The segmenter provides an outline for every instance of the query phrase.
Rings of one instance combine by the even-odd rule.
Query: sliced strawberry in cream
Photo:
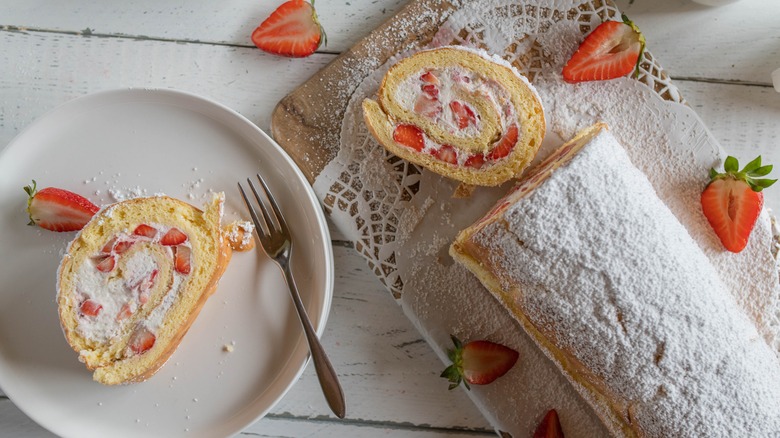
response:
[[[420,94],[415,102],[414,111],[417,113],[429,118],[433,119],[437,117],[442,113],[443,109],[441,102],[435,97],[432,97],[425,94]]]
[[[439,94],[439,89],[436,85],[430,84],[426,84],[421,87],[421,88],[424,93],[430,97],[435,99],[438,98]]]
[[[145,327],[140,327],[134,332],[129,341],[128,344],[129,349],[135,354],[141,354],[152,348],[156,340],[156,336]]]
[[[474,111],[465,103],[456,100],[450,102],[449,106],[452,112],[455,121],[459,129],[464,129],[472,125],[476,125],[476,117]]]
[[[170,246],[179,245],[183,243],[187,240],[187,235],[178,229],[174,227],[172,228],[161,238],[160,243],[165,246]]]
[[[143,224],[139,224],[133,232],[134,235],[146,237],[152,239],[157,236],[157,230],[149,225]]]
[[[484,157],[482,154],[480,154],[470,156],[466,161],[465,160],[464,166],[469,167],[477,169],[481,168],[484,165],[485,161]]]
[[[121,321],[127,318],[128,318],[134,313],[130,304],[131,303],[125,303],[120,309],[116,317],[116,321]]]
[[[398,143],[421,152],[424,147],[424,139],[422,131],[414,125],[403,124],[396,127],[393,134],[393,139]]]
[[[442,145],[441,147],[433,152],[434,156],[440,160],[452,164],[457,164],[458,160],[457,152],[453,146],[449,145]]]
[[[115,245],[114,246],[113,250],[115,254],[121,254],[128,250],[135,242],[134,241],[124,240],[126,241],[121,241],[119,242]]]
[[[115,236],[107,242],[103,247],[100,252],[106,254],[108,254],[112,252],[115,245],[117,241],[117,237]]]
[[[80,313],[85,316],[96,317],[102,309],[104,307],[95,301],[90,299],[86,299],[86,300],[82,302],[79,308]]]
[[[116,263],[116,259],[114,255],[109,254],[105,255],[100,255],[93,258],[95,265],[96,269],[101,272],[109,272],[113,270]]]
[[[512,149],[517,142],[518,138],[518,128],[516,124],[512,124],[504,135],[495,145],[488,155],[488,160],[496,160],[509,155]]]
[[[174,267],[176,271],[182,274],[189,274],[191,270],[191,265],[190,260],[191,252],[190,248],[182,245],[174,247]]]
[[[439,79],[436,76],[433,72],[429,71],[428,71],[421,75],[420,80],[426,83],[435,85],[439,85],[440,83]]]

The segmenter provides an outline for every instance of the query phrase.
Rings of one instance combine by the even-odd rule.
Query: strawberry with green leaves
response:
[[[635,24],[623,14],[622,21],[607,21],[602,23],[587,36],[563,68],[562,74],[565,81],[571,83],[588,81],[605,80],[621,77],[638,70],[639,65],[645,46],[645,38]]]
[[[777,180],[762,178],[770,173],[774,166],[768,165],[762,166],[760,156],[746,165],[743,169],[739,170],[739,164],[736,158],[729,156],[724,163],[724,173],[719,173],[714,169],[710,169],[710,182],[702,193],[701,198],[702,211],[713,229],[727,250],[737,253],[743,250],[747,244],[751,233],[763,206],[763,195],[762,190],[774,184]]]
[[[99,209],[96,205],[78,194],[58,188],[48,187],[38,191],[36,182],[34,179],[31,185],[25,186],[24,189],[28,196],[28,205],[27,210],[30,220],[28,225],[37,225],[45,229],[58,232],[76,231],[81,229]]]
[[[480,385],[488,384],[507,373],[517,362],[519,355],[517,351],[503,345],[484,340],[471,341],[464,344],[455,336],[451,335],[455,348],[447,351],[452,364],[442,372],[441,377],[447,378],[450,383],[449,389],[454,389],[462,382],[466,388],[470,389],[469,384]]]
[[[282,4],[252,32],[251,38],[254,44],[260,49],[269,53],[290,57],[305,57],[314,53],[318,47],[326,43],[326,36],[317,16],[313,4],[302,0],[289,0]]]

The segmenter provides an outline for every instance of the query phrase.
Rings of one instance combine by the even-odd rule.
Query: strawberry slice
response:
[[[605,80],[624,76],[638,69],[641,56],[645,46],[645,39],[636,25],[623,14],[622,21],[607,21],[602,23],[587,36],[563,68],[562,74],[565,81],[571,83],[599,80]]]
[[[95,264],[96,269],[101,272],[111,272],[114,268],[116,263],[116,259],[114,255],[108,254],[103,254],[94,257],[93,260]]]
[[[79,310],[81,314],[92,317],[96,317],[102,309],[103,306],[99,304],[95,301],[90,299],[87,299],[81,303]]]
[[[547,412],[545,416],[538,426],[534,433],[533,438],[564,438],[564,436],[557,412],[554,408]]]
[[[441,102],[435,97],[425,94],[420,94],[415,101],[414,112],[435,120],[443,111]]]
[[[451,335],[455,348],[448,351],[448,356],[453,363],[442,372],[441,377],[447,378],[450,383],[449,389],[453,389],[463,382],[466,388],[470,389],[469,384],[481,385],[488,384],[507,373],[517,361],[519,353],[512,349],[503,345],[484,340],[471,341],[464,345],[457,337]]]
[[[711,181],[701,195],[702,210],[706,218],[726,249],[736,253],[742,251],[748,243],[749,237],[763,206],[763,195],[762,190],[774,184],[777,180],[760,178],[771,172],[773,165],[762,166],[760,156],[749,163],[740,171],[737,158],[729,156],[724,163],[724,173],[719,173],[714,169],[709,170]]]
[[[176,271],[182,274],[189,274],[191,270],[191,252],[190,248],[182,245],[174,247],[174,267]]]
[[[471,125],[476,125],[476,118],[475,114],[471,108],[466,104],[460,101],[452,101],[449,105],[456,123],[459,129],[464,129]]]
[[[135,242],[126,240],[125,241],[121,241],[116,244],[113,249],[114,253],[118,255],[123,253],[127,251]]]
[[[398,143],[413,149],[419,152],[424,148],[424,139],[422,131],[416,126],[407,124],[403,124],[396,127],[393,133],[393,139]]]
[[[480,169],[484,165],[485,161],[485,157],[481,154],[476,154],[478,155],[473,155],[467,158],[464,164],[466,167],[470,167],[476,169]]]
[[[160,243],[165,246],[172,246],[179,245],[183,243],[187,240],[187,235],[175,227],[171,229],[161,238]]]
[[[37,184],[34,179],[31,185],[25,186],[24,189],[28,196],[28,205],[27,210],[30,220],[28,225],[37,225],[45,229],[58,232],[76,231],[81,229],[100,208],[82,196],[66,190],[49,187],[36,192]]]
[[[516,124],[512,124],[502,138],[495,144],[493,148],[487,156],[488,160],[496,160],[509,155],[517,141],[519,132]]]
[[[326,36],[324,30],[319,22],[313,3],[309,3],[302,0],[290,0],[282,4],[265,20],[254,30],[251,36],[252,41],[258,48],[269,53],[290,57],[305,57],[311,55],[322,44],[326,44]]]
[[[139,236],[146,237],[152,240],[157,234],[157,230],[149,225],[144,224],[140,224],[134,229],[133,234]]]
[[[452,164],[457,164],[457,152],[453,146],[449,145],[443,145],[437,150],[433,151],[433,155],[440,160]]]
[[[131,351],[136,354],[141,354],[152,348],[156,340],[156,336],[145,327],[141,327],[136,330],[128,341],[128,345]]]
[[[125,303],[120,309],[116,317],[115,316],[116,321],[121,321],[131,316],[133,313],[130,303]]]
[[[101,249],[101,253],[108,254],[112,252],[116,243],[118,239],[115,235],[114,237],[107,242]]]
[[[437,78],[433,72],[429,71],[427,71],[427,72],[421,75],[420,80],[426,84],[439,85],[440,83],[439,79]]]
[[[436,85],[432,84],[426,84],[421,87],[422,91],[427,95],[432,98],[438,98],[439,94],[439,89]]]

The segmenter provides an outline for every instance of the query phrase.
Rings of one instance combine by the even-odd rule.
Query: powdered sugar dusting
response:
[[[607,384],[610,391],[633,407],[631,418],[650,436],[753,436],[780,428],[780,364],[747,315],[741,311],[705,255],[654,192],[645,175],[638,171],[612,136],[602,132],[571,161],[527,197],[510,206],[501,216],[474,235],[473,240],[489,254],[489,266],[494,266],[506,291],[515,291],[513,297],[535,326],[554,336],[557,345],[573,355]]]
[[[547,408],[557,408],[567,437],[606,436],[607,432],[589,408],[504,309],[461,267],[454,265],[446,250],[457,232],[476,221],[509,187],[478,188],[470,199],[451,199],[455,183],[388,155],[369,135],[363,123],[361,101],[375,95],[383,74],[399,58],[426,48],[462,43],[501,56],[532,80],[545,108],[548,132],[536,161],[541,160],[577,130],[598,121],[606,121],[636,166],[648,176],[660,199],[686,228],[743,308],[755,315],[765,339],[777,346],[777,305],[777,272],[769,216],[763,212],[748,248],[740,255],[725,253],[701,216],[697,197],[706,181],[708,167],[715,165],[722,155],[715,140],[683,100],[649,52],[641,65],[639,81],[628,78],[590,84],[572,85],[561,82],[560,69],[581,42],[583,33],[609,17],[620,16],[614,5],[598,0],[510,0],[481,0],[455,5],[457,9],[393,22],[378,33],[376,46],[365,48],[366,56],[346,58],[341,78],[329,76],[329,87],[340,87],[338,103],[330,101],[324,113],[341,121],[341,131],[315,134],[329,137],[319,142],[329,148],[326,154],[327,165],[314,182],[315,191],[329,208],[333,222],[347,236],[362,243],[362,252],[410,317],[444,361],[450,332],[464,339],[486,338],[503,342],[521,352],[520,366],[490,386],[467,393],[495,427],[516,437],[529,436]],[[397,38],[393,33],[406,36],[419,34],[422,42],[432,35],[418,32],[426,19],[441,25],[425,48],[417,39]],[[395,55],[384,61],[388,42],[394,43]],[[380,158],[381,163],[363,163]],[[422,1],[424,5],[442,4]]]

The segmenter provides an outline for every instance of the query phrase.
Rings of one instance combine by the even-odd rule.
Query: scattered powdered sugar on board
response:
[[[609,133],[601,133],[567,164],[526,197],[520,199],[470,238],[486,256],[487,273],[497,278],[511,306],[516,306],[553,343],[583,364],[586,372],[604,380],[605,392],[628,403],[630,420],[649,436],[755,436],[780,429],[780,367],[774,352],[763,342],[750,318],[740,309],[707,258],[659,198],[645,176],[633,166],[625,152]]]
[[[379,147],[364,127],[361,100],[374,95],[385,72],[397,59],[425,48],[406,38],[387,61],[379,61],[388,48],[381,41],[398,41],[392,33],[411,34],[422,26],[420,16],[383,29],[376,47],[368,47],[368,57],[347,57],[341,78],[328,77],[328,87],[340,87],[337,102],[329,101],[326,116],[341,119],[341,131],[313,134],[331,137],[319,143],[328,145],[327,164],[315,181],[314,188],[320,198],[331,196],[349,209],[332,208],[331,218],[346,236],[361,242],[382,241],[366,256],[381,266],[388,286],[402,285],[402,293],[396,295],[405,312],[444,361],[451,331],[465,340],[483,338],[503,341],[521,351],[520,367],[490,386],[470,391],[469,395],[497,430],[511,433],[515,438],[530,435],[547,408],[558,408],[567,437],[605,436],[604,427],[574,389],[562,379],[556,367],[537,350],[526,333],[472,276],[453,262],[446,249],[458,231],[476,221],[509,187],[478,188],[470,199],[451,199],[456,184],[425,170],[420,173],[377,152]],[[721,156],[717,142],[688,106],[664,100],[647,84],[628,78],[574,86],[563,82],[559,71],[581,41],[583,26],[595,27],[615,7],[600,2],[557,0],[532,2],[512,0],[482,0],[460,4],[447,18],[434,12],[423,18],[443,22],[427,47],[450,44],[456,38],[492,53],[519,59],[535,69],[534,83],[544,105],[548,131],[536,163],[578,130],[599,121],[606,121],[636,167],[648,176],[659,197],[687,229],[742,306],[757,317],[763,336],[778,349],[777,265],[770,252],[776,249],[768,215],[763,212],[747,250],[737,255],[724,252],[699,210],[698,197],[706,181],[708,168],[716,164]],[[665,91],[672,96],[679,96],[672,85]],[[363,163],[382,158],[382,163]]]

